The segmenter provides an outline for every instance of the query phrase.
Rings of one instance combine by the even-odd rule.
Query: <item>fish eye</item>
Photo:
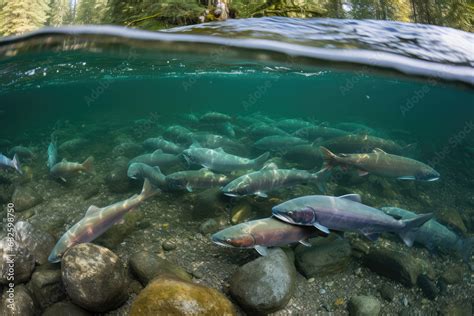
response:
[[[295,213],[293,211],[289,211],[288,214],[289,215],[291,216]]]

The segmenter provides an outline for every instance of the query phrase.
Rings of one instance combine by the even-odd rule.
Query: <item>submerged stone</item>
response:
[[[66,252],[62,260],[61,265],[62,279],[68,295],[74,303],[88,310],[96,312],[103,312],[111,310],[121,305],[127,298],[127,281],[126,272],[120,259],[113,252],[106,248],[89,243],[83,243],[73,247]]]
[[[8,288],[4,289],[2,296],[0,308],[0,315],[5,316],[32,316],[37,314],[34,301],[30,293],[27,288],[23,285],[16,285],[14,288],[14,294],[8,293]]]
[[[375,316],[380,315],[381,305],[377,298],[372,296],[367,296],[362,295],[356,296],[351,298],[348,305],[349,314],[352,316]]]
[[[381,275],[389,278],[410,287],[416,284],[418,276],[422,270],[420,262],[408,254],[404,252],[387,247],[385,248],[371,248],[369,254],[365,256],[364,261],[367,266],[373,271]]]
[[[59,302],[55,304],[46,309],[42,315],[43,316],[61,316],[65,315],[70,316],[87,316],[92,315],[92,314],[77,306],[69,302]]]
[[[293,295],[295,284],[296,272],[293,264],[283,250],[277,248],[270,251],[267,256],[258,258],[240,267],[232,277],[230,283],[230,291],[232,295],[241,306],[250,313],[269,313],[277,311],[285,307]]]
[[[165,275],[173,276],[182,279],[186,281],[191,281],[192,279],[189,273],[188,274],[185,270],[178,266],[165,259],[163,259],[150,252],[143,251],[138,253],[131,256],[129,263],[132,270],[137,276],[140,281],[143,285],[147,285],[152,279],[158,276]]]
[[[8,284],[12,282],[16,284],[25,282],[29,280],[35,266],[35,259],[26,246],[21,243],[12,241],[6,237],[0,240],[0,284]]]
[[[322,276],[335,273],[339,273],[345,270],[350,261],[351,255],[351,248],[347,240],[343,239],[323,238],[316,238],[311,241],[311,247],[307,247],[303,245],[299,245],[295,250],[296,265],[297,269],[307,278]]]
[[[66,298],[66,295],[63,283],[61,277],[61,271],[58,269],[53,270],[49,270],[43,269],[44,270],[35,271],[32,276],[31,280],[28,285],[37,302],[42,310],[53,304],[62,300]]]
[[[42,202],[42,199],[37,192],[37,191],[30,187],[26,186],[18,186],[15,190],[12,197],[12,201],[15,206],[15,211],[23,211],[35,206]]]
[[[35,227],[29,223],[24,221],[19,221],[15,224],[15,228],[18,242],[22,243],[30,252],[34,257],[36,262],[41,265],[48,262],[48,256],[53,248],[55,244],[55,238],[48,233],[41,230]]]
[[[167,276],[160,276],[149,283],[145,289],[141,291],[133,303],[130,310],[130,316],[141,316],[148,315],[152,316],[159,315],[185,315],[236,315],[233,305],[223,294],[214,289],[175,278]]]

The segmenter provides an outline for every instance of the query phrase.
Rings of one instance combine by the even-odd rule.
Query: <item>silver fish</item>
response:
[[[407,220],[397,220],[381,211],[361,203],[361,197],[357,194],[349,194],[340,197],[317,195],[305,196],[293,199],[280,204],[272,208],[273,215],[282,220],[292,224],[307,225],[312,225],[324,232],[329,234],[329,230],[359,232],[371,240],[375,240],[384,232],[392,232],[396,233],[400,236],[407,246],[412,246],[415,239],[417,230],[427,221],[432,218],[432,214],[423,214]]]

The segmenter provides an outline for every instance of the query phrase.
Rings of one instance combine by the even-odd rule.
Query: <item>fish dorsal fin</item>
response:
[[[346,199],[356,202],[361,203],[361,198],[359,194],[347,194],[345,195],[340,196],[338,197],[342,199]]]
[[[162,154],[163,152],[163,150],[162,149],[158,149],[156,150],[152,153],[153,155],[158,154]]]
[[[275,163],[271,162],[273,163],[269,163],[263,166],[261,170],[274,170],[278,169],[278,167]]]
[[[374,148],[373,151],[373,153],[377,153],[386,154],[386,152],[379,148]]]
[[[100,209],[100,208],[94,205],[91,205],[87,210],[85,216],[89,216],[101,210]]]
[[[222,152],[223,154],[224,150],[222,147],[219,147],[215,149],[215,151],[220,152]]]
[[[63,162],[67,162],[66,158],[64,158],[60,161]]]

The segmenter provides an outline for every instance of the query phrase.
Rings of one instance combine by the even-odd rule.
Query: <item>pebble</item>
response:
[[[191,281],[191,276],[184,269],[169,261],[165,259],[161,258],[157,256],[152,253],[146,251],[142,251],[137,253],[130,257],[129,265],[134,274],[138,277],[139,281],[145,286],[154,278],[160,275],[164,275],[165,274],[180,278],[187,281]]]
[[[170,239],[165,239],[167,240],[163,241],[162,246],[163,250],[168,251],[169,251],[173,250],[177,248],[176,242],[174,240]]]
[[[370,296],[361,295],[357,296],[351,298],[348,305],[349,314],[355,316],[376,316],[380,314],[381,309],[381,305],[376,297]]]

